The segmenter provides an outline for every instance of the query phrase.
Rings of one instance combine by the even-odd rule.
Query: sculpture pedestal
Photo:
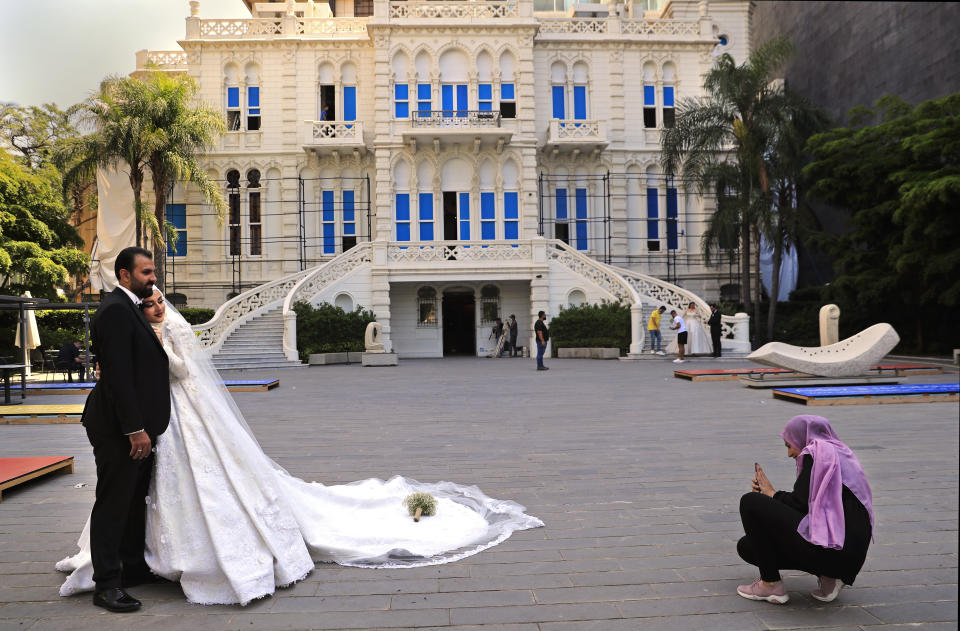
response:
[[[362,354],[361,363],[362,366],[398,366],[398,356],[394,353],[368,353],[366,352]]]

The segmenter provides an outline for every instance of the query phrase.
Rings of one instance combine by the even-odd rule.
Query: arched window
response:
[[[234,169],[228,171],[226,175],[227,181],[228,205],[228,224],[229,248],[231,256],[239,256],[241,253],[241,238],[240,183],[240,172]]]
[[[574,307],[578,307],[586,303],[586,297],[584,291],[577,289],[575,289],[569,292],[567,301],[569,306]]]
[[[552,87],[551,91],[552,101],[552,110],[553,118],[562,120],[566,118],[566,68],[564,64],[558,61],[551,66],[551,79]]]
[[[656,76],[656,71],[653,63],[648,63],[644,65],[643,74],[643,123],[645,128],[657,128],[657,119]]]
[[[485,285],[481,290],[481,323],[489,323],[493,322],[500,317],[500,289],[493,285]]]
[[[260,171],[256,169],[251,169],[247,174],[248,204],[248,218],[250,249],[250,254],[257,256],[262,255],[262,221],[261,212]]]
[[[424,286],[419,289],[417,293],[418,309],[418,328],[433,328],[438,326],[437,307],[438,305],[437,292],[435,288],[428,286]]]
[[[669,128],[674,126],[675,120],[675,102],[676,96],[675,92],[676,72],[676,66],[671,62],[666,62],[663,67],[663,85],[662,89],[663,97],[662,119],[664,128]]]
[[[245,67],[246,79],[246,105],[247,111],[246,122],[247,120],[246,129],[250,131],[260,130],[262,121],[261,110],[260,70],[258,65],[251,63]]]
[[[573,118],[576,120],[584,120],[588,118],[588,74],[587,65],[583,62],[576,62],[573,68],[573,77],[574,81],[573,90]]]
[[[516,59],[511,51],[504,51],[501,55],[499,60],[500,72],[500,110],[502,118],[516,118],[517,112],[517,99],[515,77]]]
[[[241,81],[240,70],[236,64],[230,63],[225,66],[224,71],[225,93],[227,120],[227,131],[239,131],[241,128],[242,112],[241,101]]]

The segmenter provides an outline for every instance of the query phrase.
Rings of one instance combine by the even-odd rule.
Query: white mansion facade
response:
[[[201,329],[201,339],[215,351],[255,315],[285,319],[284,349],[291,359],[295,322],[290,307],[297,299],[372,309],[382,324],[385,343],[404,358],[490,352],[490,319],[516,313],[526,345],[538,310],[554,315],[566,304],[618,300],[634,305],[634,328],[644,329],[650,306],[719,299],[721,286],[737,282],[726,263],[708,267],[699,254],[700,234],[712,205],[690,186],[659,172],[659,139],[679,100],[701,94],[702,77],[721,50],[743,60],[748,51],[751,2],[738,0],[670,0],[652,8],[644,4],[570,4],[565,0],[331,0],[327,2],[248,2],[250,19],[201,18],[201,2],[192,1],[181,51],[140,51],[137,68],[187,73],[198,80],[203,100],[224,109],[229,130],[204,160],[212,178],[222,183],[230,212],[221,222],[195,191],[175,189],[167,215],[182,237],[168,261],[165,288],[192,306],[220,307],[216,318]],[[727,318],[730,345],[743,344],[746,322]]]

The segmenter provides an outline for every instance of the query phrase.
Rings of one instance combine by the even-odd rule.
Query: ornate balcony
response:
[[[519,3],[515,1],[496,1],[456,0],[452,1],[446,0],[414,0],[410,1],[391,1],[389,5],[390,11],[389,16],[391,20],[398,19],[450,19],[454,20],[475,19],[492,19],[515,18],[520,17],[520,10]]]
[[[608,145],[609,141],[605,121],[591,120],[551,119],[545,146],[556,152],[561,150],[580,151],[600,151]]]
[[[340,120],[326,121],[318,121],[308,120],[303,123],[302,133],[302,143],[304,150],[314,152],[321,155],[344,151],[365,151],[365,146],[363,132],[363,125],[361,121],[344,121]]]
[[[183,72],[187,71],[187,53],[183,51],[157,51],[141,50],[136,52],[136,72],[150,71]]]
[[[495,111],[436,110],[432,111],[413,111],[407,127],[401,132],[405,142],[414,142],[418,140],[425,140],[440,143],[444,141],[481,143],[485,141],[497,142],[501,147],[511,139],[514,131],[501,127],[502,119],[500,112]]]

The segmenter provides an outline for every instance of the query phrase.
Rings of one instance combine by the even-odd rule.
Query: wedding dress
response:
[[[169,306],[161,331],[171,370],[171,420],[168,430],[158,438],[155,469],[147,499],[146,561],[155,574],[180,583],[189,602],[205,604],[247,603],[304,578],[318,561],[373,568],[422,566],[456,561],[504,541],[513,531],[543,526],[541,520],[525,514],[523,505],[489,498],[477,488],[445,482],[426,484],[398,476],[386,481],[371,479],[344,485],[328,486],[295,478],[264,454],[211,363],[197,343],[189,324]],[[64,596],[93,589],[88,520],[79,540],[80,552],[57,563],[58,570],[71,572],[59,591]],[[438,500],[436,515],[414,522],[401,502],[409,493],[422,489]]]
[[[687,309],[682,316],[688,332],[688,339],[685,348],[685,355],[708,355],[713,353],[712,342],[700,317],[695,310]],[[666,348],[666,353],[671,354],[677,354],[679,349],[675,337]]]

